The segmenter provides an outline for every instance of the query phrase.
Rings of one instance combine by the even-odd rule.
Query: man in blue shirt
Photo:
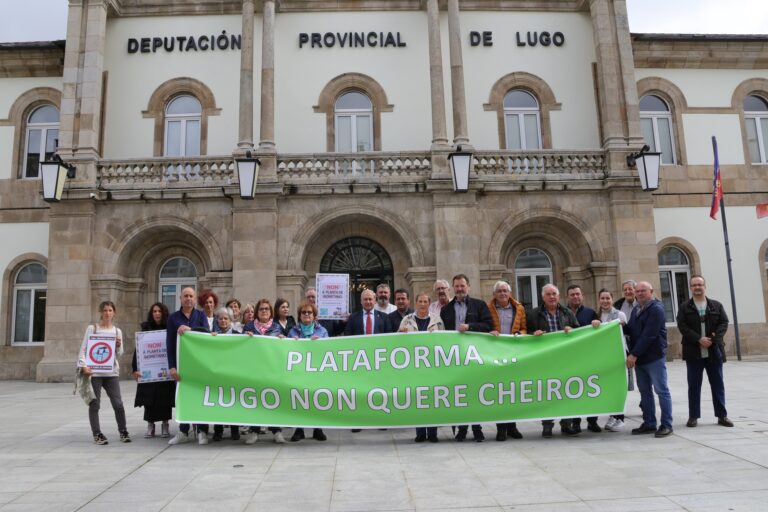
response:
[[[656,437],[665,437],[673,433],[672,420],[672,403],[667,381],[667,371],[665,361],[667,346],[667,333],[665,325],[665,312],[661,301],[653,297],[653,288],[649,282],[639,282],[635,289],[636,296],[639,306],[633,310],[625,330],[629,335],[629,352],[626,363],[628,368],[635,368],[638,389],[641,395],[640,405],[643,415],[643,422],[639,427],[632,430],[633,435],[654,433]],[[661,412],[661,426],[657,427],[655,404],[653,390],[658,395]]]
[[[180,310],[173,313],[168,317],[167,326],[166,343],[170,376],[178,382],[181,378],[177,370],[177,336],[189,330],[208,331],[208,322],[206,316],[202,311],[195,309],[196,299],[196,292],[192,287],[182,289],[180,297],[182,303]],[[190,441],[189,431],[191,424],[181,424],[178,432],[169,442],[170,446]],[[198,425],[198,444],[207,444],[208,425]]]

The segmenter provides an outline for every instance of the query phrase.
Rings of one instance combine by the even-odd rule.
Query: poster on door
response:
[[[349,274],[340,274],[318,273],[316,277],[317,304],[318,310],[318,319],[331,320],[345,320],[349,315]]]

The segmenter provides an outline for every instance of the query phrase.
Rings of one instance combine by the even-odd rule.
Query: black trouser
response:
[[[514,428],[516,428],[516,422],[512,422],[510,423],[497,423],[496,425],[497,431],[509,432],[510,431]]]
[[[482,426],[478,424],[476,424],[471,426],[474,437],[475,436],[479,435],[477,434],[482,434]],[[458,426],[458,431],[457,435],[461,435],[462,433],[465,437],[466,435],[469,427],[466,425],[460,425],[462,426]]]
[[[278,427],[267,427],[270,432],[274,434],[282,431],[282,428]],[[256,426],[251,426],[253,427],[249,427],[248,432],[251,433],[258,433],[260,429],[260,427]]]
[[[416,427],[416,433],[417,437],[428,438],[437,438],[437,427]]]
[[[185,423],[186,424],[180,424],[179,431],[188,436],[190,430],[191,424]],[[196,429],[200,432],[207,434],[210,427],[206,424],[195,424]]]
[[[231,436],[234,437],[238,437],[239,435],[239,426],[234,425],[230,425],[229,428],[230,428]],[[214,434],[217,434],[222,435],[224,430],[225,425],[214,425]]]

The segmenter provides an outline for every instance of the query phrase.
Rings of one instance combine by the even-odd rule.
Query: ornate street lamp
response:
[[[469,185],[469,175],[472,167],[473,159],[472,152],[462,151],[462,146],[458,145],[456,151],[448,155],[448,162],[451,170],[454,190],[456,192],[467,192]]]
[[[653,191],[658,189],[659,181],[659,173],[661,161],[661,152],[649,152],[650,147],[645,144],[639,153],[631,154],[627,156],[627,164],[630,168],[636,165],[637,167],[642,189],[645,191]]]
[[[68,179],[74,179],[76,174],[76,166],[63,162],[58,154],[54,154],[50,160],[43,161],[41,164],[41,172],[43,191],[43,199],[48,202],[60,202],[65,184]]]
[[[252,156],[251,152],[247,150],[245,158],[236,158],[235,161],[240,190],[240,197],[243,199],[254,199],[258,176],[260,161]]]

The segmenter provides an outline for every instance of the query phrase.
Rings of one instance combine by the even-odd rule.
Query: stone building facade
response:
[[[134,333],[153,301],[170,301],[185,282],[245,301],[283,296],[295,305],[320,271],[349,272],[356,292],[382,279],[416,293],[430,290],[434,281],[462,272],[470,277],[473,295],[488,297],[496,279],[509,280],[515,294],[534,306],[539,285],[580,283],[591,305],[602,287],[618,292],[624,279],[650,280],[673,312],[691,273],[705,273],[711,295],[729,303],[720,225],[708,220],[712,173],[710,135],[718,136],[734,256],[743,353],[768,353],[764,332],[768,305],[768,221],[755,219],[754,204],[768,201],[768,178],[761,126],[768,146],[768,113],[744,109],[752,97],[768,103],[768,36],[666,36],[629,33],[624,0],[454,0],[325,2],[240,0],[167,2],[152,0],[70,0],[66,42],[0,44],[0,224],[3,289],[0,299],[0,378],[69,379],[86,324],[95,322],[100,301],[114,300],[128,347],[122,371],[128,369]],[[44,203],[34,171],[37,130],[45,136],[57,131],[57,154],[78,168],[60,203]],[[636,171],[625,160],[649,139],[668,155],[658,192],[642,192]],[[255,200],[241,200],[233,160],[249,151],[262,161]],[[469,193],[454,193],[446,157],[458,145],[474,151]],[[46,105],[56,107],[58,121],[39,124],[33,115]],[[641,98],[658,98],[668,110],[642,110]],[[192,110],[177,113],[171,103],[180,98],[194,98]],[[671,328],[671,355],[679,354],[679,335]],[[352,107],[339,102],[349,92]]]

